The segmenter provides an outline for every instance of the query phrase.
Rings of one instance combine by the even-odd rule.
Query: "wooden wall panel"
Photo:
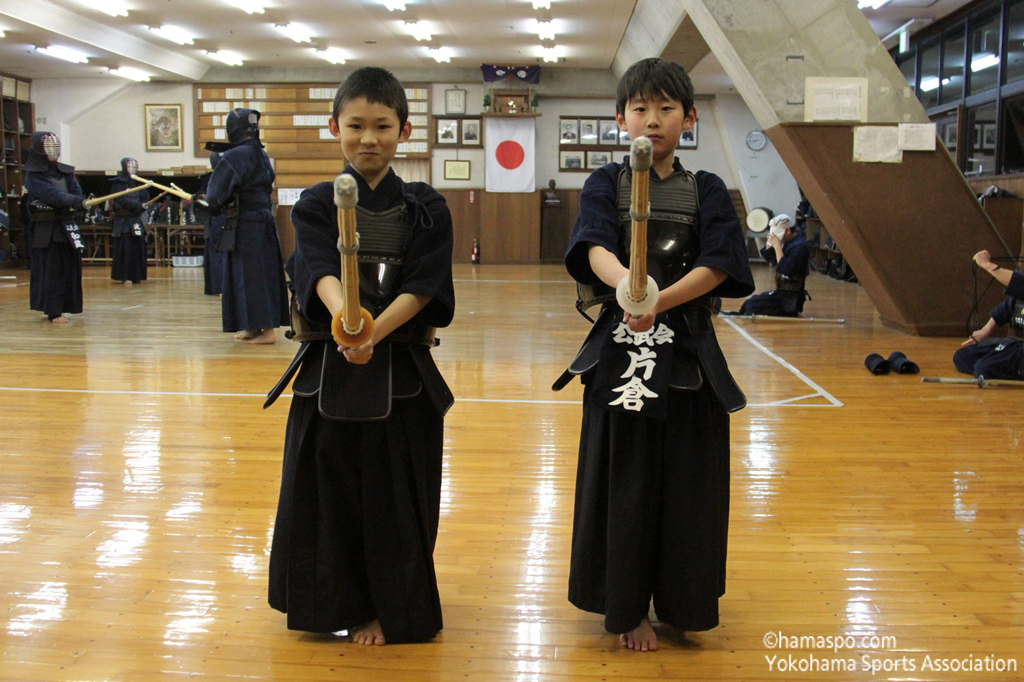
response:
[[[484,190],[461,190],[446,189],[438,191],[445,197],[452,216],[454,237],[453,242],[453,263],[471,263],[472,241],[480,238],[481,208],[481,196]]]
[[[962,334],[973,304],[972,254],[988,248],[994,256],[1009,256],[1013,253],[981,207],[944,147],[933,152],[905,152],[902,163],[853,163],[853,124],[789,123],[765,131],[841,249],[879,313],[883,323],[900,331],[929,336],[954,336]]]
[[[529,193],[498,193],[482,192],[480,236],[481,259],[483,263],[538,263],[540,254],[540,191]]]

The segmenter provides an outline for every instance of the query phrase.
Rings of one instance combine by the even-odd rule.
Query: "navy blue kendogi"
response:
[[[24,166],[30,225],[30,309],[45,313],[51,321],[63,317],[63,313],[81,313],[83,309],[82,282],[82,253],[84,247],[77,220],[85,214],[85,198],[71,166],[58,162],[60,154],[60,140],[54,133],[39,131],[32,134],[29,156]]]
[[[114,214],[112,235],[114,239],[111,279],[117,281],[138,283],[147,279],[146,234],[142,217],[145,212],[144,204],[149,198],[149,191],[144,189],[123,196],[114,198],[113,203]],[[120,173],[111,180],[111,194],[135,187],[140,184],[131,177],[139,172],[137,160],[127,157],[120,160]]]
[[[227,254],[223,283],[222,312],[222,328],[224,332],[253,331],[272,329],[289,323],[287,294],[279,241],[270,201],[275,175],[270,160],[259,141],[257,122],[260,114],[256,111],[238,108],[229,113],[227,123],[228,144],[208,143],[207,147],[217,151],[224,149],[220,161],[212,171],[205,198],[212,216],[225,215],[226,219],[217,248]]]
[[[1005,290],[1007,298],[990,312],[991,319],[998,326],[1008,326],[1015,332],[1016,337],[986,338],[974,344],[961,347],[955,351],[953,358],[954,366],[958,371],[989,379],[1001,379],[1024,380],[1024,272],[1015,269]]]

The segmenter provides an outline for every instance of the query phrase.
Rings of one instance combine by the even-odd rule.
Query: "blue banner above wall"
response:
[[[505,66],[482,64],[481,68],[485,82],[493,82],[505,79],[518,79],[531,84],[538,84],[540,77],[540,66]]]

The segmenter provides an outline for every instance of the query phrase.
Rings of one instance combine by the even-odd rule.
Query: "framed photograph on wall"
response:
[[[943,135],[943,142],[948,150],[955,150],[957,146],[957,127],[955,123],[945,124]]]
[[[145,104],[146,146],[146,151],[183,151],[182,104]]]
[[[438,118],[436,121],[436,133],[435,144],[442,145],[455,145],[459,143],[459,119],[448,119]]]
[[[982,148],[989,150],[994,150],[996,145],[997,129],[995,123],[982,124]]]
[[[596,119],[580,119],[579,140],[581,144],[587,144],[591,145],[598,144],[598,124]]]
[[[611,159],[611,155],[610,151],[604,150],[598,151],[587,151],[587,169],[597,169],[607,164]]]
[[[462,121],[462,132],[461,141],[463,145],[470,146],[479,146],[481,142],[480,126],[481,122],[480,119],[466,119]]]
[[[629,146],[631,142],[628,131],[619,129],[619,144],[622,145]]]
[[[584,152],[580,151],[562,151],[560,154],[560,170],[584,170]]]
[[[599,131],[599,143],[603,145],[613,145],[618,144],[619,133],[616,121],[612,119],[602,119],[598,121]]]
[[[579,144],[579,123],[578,119],[560,119],[560,144]]]
[[[682,133],[678,144],[678,148],[683,149],[696,149],[698,142],[698,124],[696,121],[692,128]]]
[[[448,159],[444,161],[444,179],[449,180],[470,180],[470,160],[452,160]]]

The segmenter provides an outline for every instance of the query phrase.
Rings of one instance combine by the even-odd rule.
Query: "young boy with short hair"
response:
[[[375,318],[373,337],[360,347],[342,350],[330,337],[330,322],[342,304],[337,216],[332,182],[321,183],[304,191],[292,211],[296,251],[287,264],[297,305],[309,328],[295,336],[302,344],[288,371],[269,396],[270,404],[294,375],[293,398],[286,431],[282,483],[271,554],[269,603],[288,615],[288,628],[318,632],[348,631],[355,642],[374,645],[431,640],[443,627],[432,554],[438,529],[442,468],[443,416],[454,400],[430,355],[434,328],[449,325],[454,313],[451,216],[443,197],[426,183],[404,183],[389,166],[400,143],[409,138],[408,107],[402,84],[384,68],[363,68],[354,72],[338,89],[329,126],[358,185],[359,272],[361,303]]]
[[[754,286],[739,220],[722,179],[708,172],[687,173],[674,156],[679,138],[696,123],[692,84],[683,67],[657,58],[632,64],[618,84],[615,119],[633,140],[645,135],[652,143],[647,265],[660,290],[655,311],[636,317],[622,311],[612,295],[600,297],[604,305],[581,351],[555,387],[559,388],[573,375],[580,375],[585,385],[570,568],[569,601],[584,610],[605,615],[605,629],[620,636],[621,645],[640,651],[655,651],[658,640],[648,615],[652,600],[658,621],[682,630],[706,630],[718,625],[718,599],[724,592],[729,492],[729,413],[745,406],[745,397],[732,379],[710,323],[714,296],[741,297],[753,292]],[[611,163],[591,173],[581,193],[579,212],[565,260],[568,271],[580,284],[612,291],[629,272],[631,170],[627,164]]]

